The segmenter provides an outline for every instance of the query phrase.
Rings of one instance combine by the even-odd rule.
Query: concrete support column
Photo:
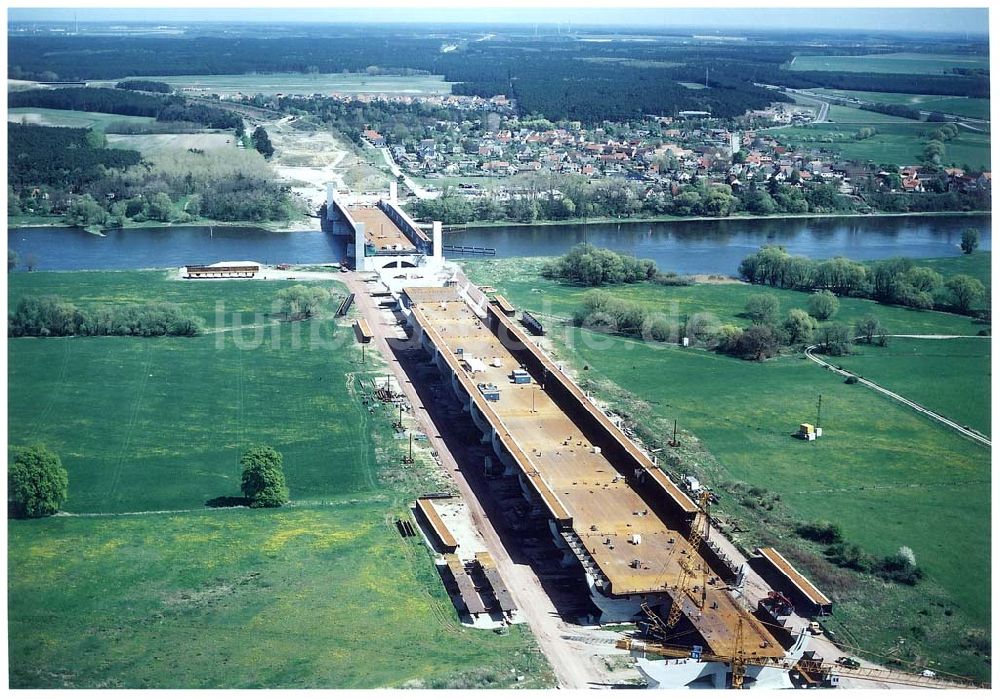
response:
[[[328,220],[332,220],[335,218],[334,209],[334,182],[329,182],[326,186],[326,198],[327,212],[326,216]]]
[[[433,258],[437,260],[442,259],[442,222],[438,221],[433,221],[432,237],[433,253]]]
[[[355,256],[356,258],[355,269],[359,271],[366,271],[365,258],[365,223],[355,223]]]

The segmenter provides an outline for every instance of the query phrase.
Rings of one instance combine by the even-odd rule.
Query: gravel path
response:
[[[858,382],[867,386],[956,431],[986,446],[991,448],[991,439],[971,429],[961,425],[945,417],[934,411],[924,407],[871,381],[863,378],[849,371],[839,368],[813,354],[819,345],[811,345],[805,349],[806,356],[812,361],[825,368],[845,377],[855,377]],[[943,335],[889,335],[893,337],[939,340],[944,339],[969,338],[977,338],[990,339],[985,336]]]

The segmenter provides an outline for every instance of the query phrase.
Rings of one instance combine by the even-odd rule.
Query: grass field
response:
[[[797,55],[788,68],[795,71],[822,71],[920,74],[943,74],[954,68],[989,68],[989,56],[980,56],[949,54],[889,53],[877,54],[840,56],[828,55]]]
[[[914,259],[915,264],[922,266],[928,266],[946,277],[961,274],[969,275],[981,281],[988,289],[991,285],[991,253],[986,251],[978,251],[971,254],[945,258]]]
[[[9,444],[42,442],[59,454],[69,473],[70,497],[63,509],[79,515],[8,523],[10,681],[14,687],[379,687],[423,682],[427,686],[551,686],[551,675],[526,629],[504,637],[462,628],[424,547],[399,538],[391,524],[415,494],[445,487],[428,454],[419,451],[417,465],[400,470],[401,442],[392,438],[393,409],[365,406],[357,381],[385,374],[372,352],[363,366],[348,321],[319,320],[234,333],[213,333],[221,327],[269,321],[251,314],[270,311],[276,291],[295,282],[184,282],[169,280],[165,272],[106,272],[102,273],[21,273],[10,276],[9,304],[25,293],[54,293],[82,305],[155,299],[175,302],[203,318],[208,332],[196,338],[23,338],[8,342]],[[205,508],[207,499],[239,495],[239,453],[259,441],[281,450],[293,504],[276,512]],[[224,305],[223,323],[216,322],[216,303]]]
[[[792,308],[807,308],[808,296],[802,292],[743,284],[713,284],[671,287],[648,284],[602,287],[614,296],[642,303],[666,316],[679,318],[697,313],[710,313],[724,324],[747,325],[747,319],[742,316],[748,297],[766,292],[778,298],[782,315]],[[563,285],[536,276],[544,260],[540,258],[508,258],[501,260],[462,261],[464,265],[479,281],[508,289],[514,298],[543,317],[567,319],[580,307],[589,288]],[[840,299],[840,310],[834,320],[852,325],[866,315],[873,312],[892,333],[973,335],[983,328],[968,317],[942,313],[932,313],[896,306],[881,305],[871,300],[845,297]]]
[[[145,156],[153,156],[191,148],[207,151],[223,149],[233,149],[237,146],[233,145],[234,136],[229,133],[193,133],[189,134],[146,134],[132,135],[112,134],[107,136],[108,146],[137,150]]]
[[[877,126],[881,124],[917,124],[917,120],[876,112],[835,104],[831,104],[828,111],[827,120],[834,123],[845,123]]]
[[[933,124],[901,119],[882,121],[883,115],[868,116],[869,112],[833,105],[830,112],[838,114],[844,123],[821,123],[798,127],[767,129],[778,141],[795,148],[824,150],[846,159],[903,165],[911,165],[918,162],[929,139],[928,132],[933,130]],[[947,166],[969,167],[975,170],[988,170],[990,166],[990,135],[961,129],[957,137],[947,142],[942,163]],[[859,129],[870,125],[878,131],[874,136],[861,140],[854,138]]]
[[[452,83],[445,82],[442,76],[425,75],[411,76],[371,75],[356,73],[313,74],[299,73],[255,74],[158,76],[139,76],[127,79],[136,79],[166,82],[175,89],[211,92],[242,92],[252,94],[306,94],[335,92],[353,94],[373,93],[434,95],[450,93]],[[108,81],[109,86],[118,81]]]
[[[82,128],[90,128],[103,131],[110,123],[123,122],[142,124],[149,124],[155,122],[155,117],[131,116],[114,114],[78,111],[50,109],[29,107],[9,108],[7,114],[8,122],[26,123],[47,126]]]
[[[938,340],[903,338],[891,338],[888,347],[859,346],[855,355],[838,359],[837,363],[854,372],[941,414],[959,423],[973,428],[987,435],[991,433],[990,422],[990,338],[979,338]]]
[[[934,95],[917,95],[905,93],[868,92],[817,88],[810,91],[822,94],[844,98],[853,98],[868,102],[887,104],[897,104],[908,106],[927,111],[936,111],[985,120],[990,120],[990,100],[983,98],[974,98]]]
[[[681,445],[692,449],[674,473],[693,473],[713,487],[743,483],[763,489],[772,498],[767,507],[745,496],[746,486],[721,500],[721,515],[738,519],[744,532],[735,538],[748,548],[768,542],[792,553],[838,601],[830,627],[862,648],[884,653],[902,636],[914,651],[954,671],[988,677],[989,667],[965,645],[989,634],[990,602],[990,451],[865,388],[847,384],[797,354],[762,363],[750,363],[701,350],[632,340],[561,326],[544,315],[558,359],[578,369],[578,379],[631,418],[639,433],[659,444],[675,419],[692,434]],[[840,525],[847,540],[878,556],[893,553],[901,546],[910,546],[929,577],[916,588],[891,587],[872,579],[846,579],[792,533],[795,521],[830,520]],[[542,280],[524,260],[468,262],[471,279],[497,286],[514,304],[535,311],[563,316],[578,305],[582,290]],[[684,314],[708,310],[724,320],[738,320],[747,296],[763,289],[733,284],[667,288],[643,285],[613,288],[611,293]],[[981,327],[952,315],[886,307],[855,299],[844,299],[837,320],[848,322],[872,310],[895,332],[973,334]],[[969,414],[985,421],[989,413],[988,394],[982,387],[966,396],[963,389],[986,378],[980,373],[988,357],[963,365],[960,382],[938,381],[933,372],[921,372],[928,391],[937,390],[942,406],[967,401]],[[800,422],[813,420],[822,393],[824,438],[812,444],[790,437]],[[805,306],[805,294],[775,291],[784,310]]]

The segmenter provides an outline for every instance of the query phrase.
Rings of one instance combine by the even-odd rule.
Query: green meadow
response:
[[[940,95],[917,95],[906,93],[896,93],[857,91],[822,88],[809,91],[841,98],[854,98],[866,102],[903,105],[926,111],[936,111],[983,120],[990,120],[990,100],[986,98],[974,98]]]
[[[770,129],[766,131],[784,144],[793,148],[816,149],[830,152],[841,158],[863,162],[888,163],[902,166],[918,164],[935,125],[929,123],[891,117],[849,108],[833,106],[831,112],[836,108],[839,121],[818,123],[795,127]],[[990,170],[990,134],[962,129],[956,137],[946,142],[942,164],[946,166],[965,167],[975,170]],[[864,126],[876,129],[875,135],[859,140],[856,135]]]
[[[109,124],[118,123],[151,124],[155,122],[155,117],[131,116],[106,113],[51,109],[32,107],[19,107],[7,109],[7,118],[8,122],[35,124],[45,126],[83,128],[90,128],[103,131]]]
[[[150,80],[167,83],[176,90],[190,90],[226,92],[238,91],[253,94],[297,93],[304,94],[337,92],[352,94],[375,93],[400,94],[450,94],[451,83],[445,82],[440,75],[401,76],[397,75],[370,75],[362,73],[248,73],[244,74],[147,76],[140,76],[128,79]],[[112,86],[116,81],[108,81],[106,86]],[[96,81],[94,85],[104,85]]]
[[[504,636],[462,628],[425,547],[400,537],[392,524],[416,494],[448,487],[428,454],[418,452],[417,464],[401,469],[401,441],[392,438],[393,409],[366,405],[361,384],[386,372],[375,352],[367,352],[364,365],[348,319],[332,320],[333,310],[346,291],[333,281],[334,299],[317,320],[279,325],[268,316],[277,290],[296,282],[183,282],[154,272],[16,273],[9,277],[9,304],[26,294],[53,293],[79,304],[170,300],[204,319],[205,333],[195,338],[19,338],[8,341],[9,441],[12,446],[41,442],[59,454],[70,475],[66,516],[8,523],[9,669],[12,687],[102,688],[107,687],[533,687],[552,686],[552,674],[525,627]],[[205,507],[210,499],[240,495],[240,451],[255,443],[268,443],[282,452],[292,504],[270,511]]]
[[[548,325],[550,346],[558,359],[576,370],[577,380],[626,416],[651,447],[661,448],[673,475],[693,474],[723,495],[715,514],[729,523],[729,532],[741,546],[775,545],[805,569],[838,602],[828,625],[840,640],[851,641],[875,659],[905,637],[910,659],[920,658],[938,668],[988,679],[983,643],[990,629],[990,450],[862,386],[849,384],[795,352],[761,363],[747,362],[700,349],[601,334],[561,324],[579,305],[586,290],[539,278],[537,261],[503,260],[466,262],[471,279],[497,287],[516,306],[536,312]],[[968,421],[987,426],[989,421],[989,340],[974,339],[981,343],[946,356],[911,358],[897,368],[890,353],[904,351],[908,345],[894,338],[881,356],[875,348],[842,362],[879,362],[864,374],[903,393],[923,381],[920,396],[944,412],[963,404]],[[806,308],[807,294],[733,284],[668,287],[642,284],[606,287],[609,292],[678,318],[697,312],[711,312],[724,323],[749,324],[739,316],[749,295],[766,291],[779,297],[783,314],[792,307]],[[795,523],[818,520],[838,523],[848,541],[879,557],[910,546],[927,577],[915,588],[888,584],[869,576],[849,575],[822,559],[820,548],[794,535]],[[872,311],[895,333],[975,335],[982,326],[960,316],[884,306],[860,299],[842,299],[837,321],[849,323]],[[821,394],[823,437],[812,444],[791,437],[801,422],[814,422]],[[663,443],[676,418],[683,433],[680,450],[673,451]]]
[[[856,354],[838,359],[838,364],[851,371],[939,413],[963,425],[973,428],[986,435],[990,435],[990,337],[941,339],[891,338],[887,347],[858,346]]]
[[[911,74],[917,75],[944,74],[955,68],[989,68],[989,57],[963,54],[885,53],[880,54],[846,55],[798,55],[787,68],[794,71],[824,71]]]

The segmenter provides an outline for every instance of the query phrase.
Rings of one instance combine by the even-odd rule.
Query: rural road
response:
[[[854,377],[861,383],[909,407],[919,413],[923,414],[968,437],[986,446],[991,448],[991,439],[977,432],[959,424],[917,403],[844,369],[839,368],[832,364],[816,356],[814,352],[819,345],[815,344],[806,348],[805,353],[810,360],[821,366],[845,377]],[[989,336],[939,335],[888,335],[892,337],[938,340],[965,338],[977,338],[989,340]]]
[[[594,684],[607,684],[611,678],[603,668],[602,654],[588,644],[577,642],[586,629],[565,624],[530,566],[513,562],[479,501],[433,421],[411,382],[388,344],[389,339],[399,339],[402,333],[396,324],[387,323],[382,310],[378,307],[361,275],[355,271],[340,276],[354,295],[357,308],[372,330],[374,342],[413,408],[413,414],[432,447],[439,456],[442,466],[454,481],[507,586],[553,670],[560,688],[585,689]]]
[[[420,186],[408,176],[406,176],[395,162],[387,148],[378,148],[391,171],[394,177],[398,177],[402,176],[404,180],[404,184],[420,199],[433,199],[439,196],[439,192],[432,192]]]

